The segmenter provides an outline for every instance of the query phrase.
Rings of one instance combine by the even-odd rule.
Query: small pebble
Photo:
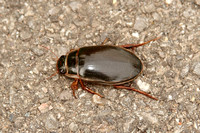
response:
[[[174,1],[172,0],[166,0],[166,2],[165,0],[166,4],[170,4]]]
[[[168,98],[170,100],[174,99],[173,98],[172,95],[169,95]]]
[[[134,37],[139,38],[139,33],[137,32],[133,32],[131,35]]]
[[[67,90],[63,90],[60,94],[59,98],[61,99],[59,100],[68,100],[72,98],[72,96],[71,91]]]
[[[25,16],[33,16],[34,14],[34,12],[33,11],[29,9],[25,14]]]
[[[142,31],[148,26],[147,23],[146,19],[145,18],[138,16],[140,17],[136,17],[135,23],[133,28],[136,30],[141,31]]]
[[[150,113],[143,112],[141,115],[147,120],[151,122],[153,124],[157,124],[158,123],[158,119],[155,117]]]
[[[43,87],[41,88],[44,93],[47,93],[48,91],[49,90],[45,87]]]
[[[199,76],[200,76],[200,62],[196,64],[194,68],[193,73]]]
[[[22,40],[27,40],[31,38],[32,37],[32,33],[31,32],[27,30],[24,30],[20,32],[20,36]]]
[[[54,108],[50,105],[50,102],[45,102],[47,103],[42,103],[38,108],[41,113],[45,113],[50,110]]]
[[[155,5],[153,4],[149,4],[145,6],[145,9],[147,13],[151,13],[155,11]]]
[[[69,125],[69,129],[74,132],[77,131],[78,127],[79,126],[75,123],[73,122]]]
[[[44,51],[40,49],[36,48],[34,48],[30,50],[34,53],[34,54],[38,56],[42,56],[44,53]]]
[[[181,71],[181,75],[180,73],[181,77],[184,77],[188,74],[189,70],[189,64],[186,64]]]
[[[82,4],[80,2],[74,1],[69,4],[69,5],[71,9],[75,12],[77,10],[81,8]]]
[[[195,101],[195,97],[193,95],[190,99],[191,102],[194,102]]]
[[[195,0],[195,3],[200,6],[200,0]]]
[[[58,14],[59,13],[61,8],[59,7],[53,7],[55,8],[51,8],[49,11],[49,15],[53,15],[51,16]]]
[[[150,88],[150,85],[148,83],[144,82],[143,82],[139,79],[138,81],[137,79],[137,84],[140,89],[146,92],[148,92]]]
[[[54,130],[58,128],[58,122],[55,116],[53,115],[55,114],[50,113],[47,117],[45,121],[44,119],[45,123],[45,127],[49,130]]]
[[[113,0],[113,4],[114,6],[117,2],[117,0]]]
[[[35,68],[37,67],[33,68],[33,73],[38,74],[39,74],[39,72],[37,68]]]
[[[96,104],[102,104],[102,102],[101,97],[97,95],[93,95],[93,102]]]

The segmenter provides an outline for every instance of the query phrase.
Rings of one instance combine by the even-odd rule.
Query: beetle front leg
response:
[[[115,88],[122,89],[132,90],[139,93],[144,95],[152,99],[157,100],[158,100],[158,99],[154,97],[143,91],[139,90],[138,90],[134,88],[123,86],[114,86]]]
[[[82,80],[79,79],[80,84],[83,90],[85,90],[93,94],[95,94],[103,98],[103,96],[93,91],[87,87],[83,84]]]
[[[71,87],[73,92],[73,96],[76,98],[77,98],[75,94],[75,90],[79,89],[78,88],[78,79],[74,79],[76,80],[71,84]]]

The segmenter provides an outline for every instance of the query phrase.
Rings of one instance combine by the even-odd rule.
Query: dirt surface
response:
[[[0,133],[9,132],[54,132],[58,133],[65,132],[99,132],[118,133],[169,132],[179,133],[200,132],[200,24],[200,0],[167,0],[163,1],[157,0],[146,0],[142,1],[136,0],[93,0],[89,1],[85,0],[80,1],[48,0],[29,1],[21,0],[0,0],[0,126]],[[82,90],[80,87],[76,92],[77,99],[74,98],[70,86],[73,80],[57,75],[49,79],[46,79],[56,71],[56,57],[50,51],[40,46],[45,46],[51,49],[58,57],[65,54],[71,50],[79,47],[95,45],[99,45],[107,37],[111,38],[107,44],[121,45],[131,43],[141,43],[152,39],[162,34],[162,38],[147,45],[139,47],[135,50],[135,54],[143,61],[144,67],[143,73],[133,82],[133,86],[138,89],[145,91],[160,100],[156,101],[132,91],[115,89],[111,86],[106,86],[91,84],[87,84],[88,87],[106,97],[102,98]]]

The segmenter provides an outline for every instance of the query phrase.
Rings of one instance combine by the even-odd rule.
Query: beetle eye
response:
[[[66,73],[66,69],[65,66],[61,66],[63,67],[60,67],[59,71],[61,74],[65,74]]]

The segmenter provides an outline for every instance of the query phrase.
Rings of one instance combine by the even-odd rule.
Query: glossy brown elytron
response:
[[[103,45],[107,42],[108,38],[106,38],[102,44],[98,46],[91,46],[83,47],[78,49],[72,50],[65,55],[63,55],[58,59],[57,64],[57,71],[60,75],[64,75],[75,80],[72,84],[71,87],[73,91],[73,95],[75,96],[75,90],[78,89],[78,83],[80,83],[82,89],[86,90],[91,93],[103,97],[103,96],[93,91],[84,85],[82,81],[90,82],[94,82],[98,84],[109,85],[113,85],[115,88],[132,90],[140,93],[155,100],[159,100],[144,92],[136,89],[132,87],[128,87],[123,85],[124,84],[132,81],[141,73],[143,69],[143,65],[141,61],[134,53],[134,48],[147,44],[160,38],[156,38],[141,44],[128,44],[119,46],[109,45]]]

